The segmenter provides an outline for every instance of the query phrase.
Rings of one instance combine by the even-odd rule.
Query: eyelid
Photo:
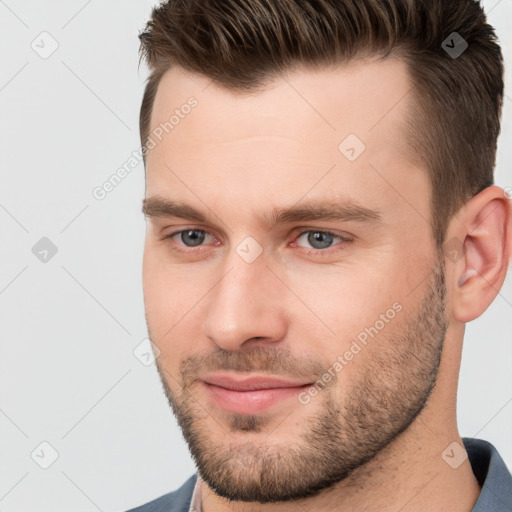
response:
[[[343,234],[339,234],[326,228],[302,228],[298,227],[300,228],[295,228],[292,232],[293,237],[298,238],[306,233],[313,232],[319,232],[333,236],[341,239],[345,241],[349,241],[353,240],[353,236],[348,234],[344,235]],[[207,229],[195,226],[189,227],[184,227],[163,236],[163,239],[171,238],[183,232],[190,231],[199,231],[207,234],[213,236]]]
[[[347,233],[341,234],[334,231],[328,228],[315,228],[309,227],[307,228],[295,228],[299,232],[294,236],[298,238],[306,233],[313,232],[318,232],[336,237],[346,241],[353,240],[353,236]]]

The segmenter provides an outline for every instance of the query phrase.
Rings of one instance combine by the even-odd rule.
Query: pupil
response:
[[[204,240],[205,235],[204,233],[199,231],[200,230],[190,230],[183,232],[181,235],[182,241],[183,241],[185,245],[192,246],[196,246],[201,244]],[[188,237],[190,242],[192,243],[188,243],[186,239]]]

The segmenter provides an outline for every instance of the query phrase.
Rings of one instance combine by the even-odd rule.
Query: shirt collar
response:
[[[191,503],[188,512],[202,512],[201,499],[201,479],[199,475],[198,476],[194,488],[191,500]]]

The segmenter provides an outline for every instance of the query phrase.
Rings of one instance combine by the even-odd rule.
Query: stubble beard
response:
[[[201,404],[191,390],[194,384],[190,379],[182,388],[179,395],[169,388],[165,376],[166,370],[156,363],[165,394],[176,417],[201,477],[216,494],[233,501],[268,503],[301,499],[311,497],[347,478],[354,470],[366,464],[410,426],[425,406],[436,383],[447,325],[444,313],[446,293],[443,260],[441,256],[428,279],[427,290],[416,315],[405,320],[401,327],[387,334],[382,331],[371,344],[379,344],[379,349],[373,351],[371,360],[348,382],[343,383],[343,373],[340,378],[342,395],[336,399],[335,386],[325,387],[310,405],[297,405],[311,413],[301,415],[301,429],[294,438],[287,437],[286,444],[272,443],[272,433],[280,430],[273,417],[264,414],[250,415],[228,414],[216,421],[206,410],[208,404]],[[231,362],[222,369],[246,369],[289,368],[283,361],[275,358],[276,351],[254,349],[248,362],[243,354],[233,352],[221,360]],[[182,369],[188,367],[185,360]]]

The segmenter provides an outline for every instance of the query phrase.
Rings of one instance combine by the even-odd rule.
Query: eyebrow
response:
[[[269,230],[282,224],[305,221],[350,221],[376,224],[381,223],[382,218],[379,211],[365,207],[350,199],[345,199],[338,201],[320,201],[316,200],[302,201],[300,205],[273,209],[268,213],[263,215],[263,224]],[[202,223],[213,222],[216,216],[210,213],[206,214],[187,204],[155,196],[143,200],[142,212],[148,218],[171,217],[181,218]]]

